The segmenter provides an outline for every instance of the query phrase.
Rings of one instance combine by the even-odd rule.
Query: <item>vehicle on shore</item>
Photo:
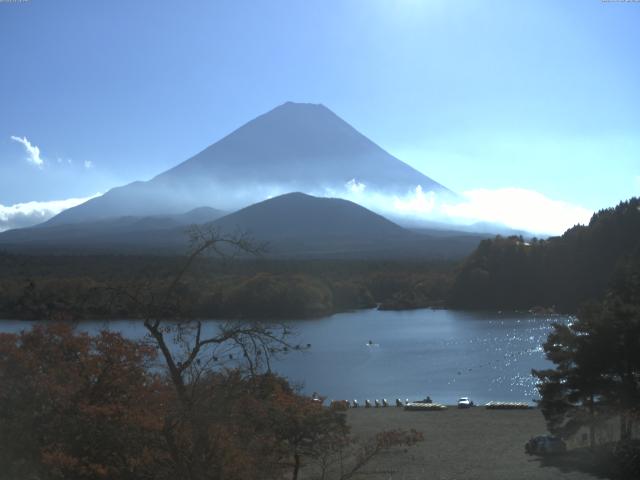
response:
[[[474,402],[467,397],[460,397],[458,400],[457,404],[458,408],[470,408],[474,406],[475,406]]]

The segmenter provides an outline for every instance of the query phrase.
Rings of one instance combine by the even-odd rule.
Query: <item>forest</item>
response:
[[[593,215],[588,225],[578,225],[566,231],[562,236],[541,240],[534,238],[529,240],[522,237],[499,237],[482,241],[476,250],[461,265],[453,283],[448,300],[449,305],[458,308],[487,309],[528,309],[539,307],[560,312],[576,313],[581,305],[588,300],[601,299],[607,289],[621,276],[628,274],[628,269],[637,267],[640,256],[640,199],[633,198],[614,207],[600,211]]]
[[[572,227],[561,236],[547,239],[499,236],[483,241],[473,253],[460,262],[427,260],[308,260],[266,259],[257,255],[241,258],[206,256],[196,260],[180,284],[183,300],[188,307],[184,314],[194,318],[258,318],[287,319],[319,317],[342,311],[376,307],[383,309],[441,308],[554,311],[576,313],[584,301],[601,298],[616,279],[635,267],[640,257],[640,199],[633,198],[615,207],[596,212],[588,225]],[[185,256],[121,255],[25,255],[0,252],[0,318],[37,319],[140,318],[141,312],[124,298],[114,299],[112,293],[118,290],[160,292],[183,263]]]
[[[318,317],[346,310],[376,307],[398,309],[442,306],[453,277],[453,262],[444,262],[302,260],[223,259],[210,257],[198,259],[181,284],[183,299],[189,306],[188,315],[194,318],[267,318],[282,319]],[[117,290],[133,290],[160,291],[180,267],[184,257],[147,256],[39,256],[0,254],[0,317],[18,319],[45,319],[140,318],[140,312],[125,299],[113,300],[110,292]]]

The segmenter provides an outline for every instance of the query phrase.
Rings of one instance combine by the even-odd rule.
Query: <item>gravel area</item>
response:
[[[532,436],[545,433],[546,429],[542,414],[537,409],[521,410],[490,410],[480,407],[469,409],[450,408],[444,411],[405,411],[398,408],[350,409],[347,414],[348,421],[352,428],[352,434],[361,438],[367,438],[382,430],[414,428],[424,433],[425,441],[407,449],[399,448],[381,455],[364,468],[355,478],[398,480],[422,479],[447,480],[484,480],[516,479],[547,480],[559,479],[574,480],[607,478],[606,474],[597,476],[586,472],[565,459],[549,461],[526,455],[524,451],[524,444]]]

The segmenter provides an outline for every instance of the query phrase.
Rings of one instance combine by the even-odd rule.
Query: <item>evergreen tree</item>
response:
[[[541,381],[538,387],[541,397],[539,404],[547,423],[549,431],[564,438],[572,436],[583,426],[589,426],[591,447],[595,445],[595,428],[601,408],[602,394],[607,388],[607,382],[603,376],[605,365],[598,357],[591,354],[589,350],[599,347],[592,342],[589,335],[584,335],[584,325],[578,322],[568,326],[556,324],[543,347],[547,357],[557,368],[531,372]]]
[[[540,405],[550,431],[564,437],[572,436],[581,426],[590,426],[592,447],[594,443],[594,428],[599,420],[616,415],[620,418],[620,441],[628,440],[631,436],[633,422],[640,412],[640,303],[638,297],[640,282],[640,270],[634,267],[640,264],[637,256],[628,260],[616,275],[615,290],[611,291],[601,303],[591,303],[583,308],[576,322],[568,326],[556,325],[543,346],[547,356],[556,366],[552,369],[531,372],[539,378]]]

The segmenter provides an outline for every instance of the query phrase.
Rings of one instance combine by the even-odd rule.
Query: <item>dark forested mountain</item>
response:
[[[366,185],[367,191],[405,194],[420,184],[423,190],[451,194],[446,188],[389,154],[322,105],[292,103],[288,102],[251,121],[186,161],[146,182],[137,182],[113,189],[101,196],[63,212],[46,223],[51,225],[133,215],[142,216],[177,213],[203,205],[210,205],[230,211],[246,206],[274,195],[295,191],[300,191],[324,196],[329,192],[339,196],[340,192],[346,192],[348,182],[353,181]]]
[[[399,257],[405,256],[409,252],[423,257],[427,251],[421,237],[400,227],[381,216],[361,206],[347,200],[331,198],[319,198],[300,193],[290,193],[252,205],[213,222],[212,226],[228,233],[245,232],[258,242],[268,242],[268,253],[276,256],[335,257],[366,257],[370,256]]]
[[[446,259],[461,258],[473,250],[484,237],[460,232],[412,232],[361,206],[346,200],[331,198],[319,198],[300,193],[290,193],[257,203],[211,222],[200,221],[219,212],[207,209],[198,209],[183,215],[160,217],[123,217],[115,219],[62,225],[51,225],[10,231],[0,234],[0,249],[21,252],[57,253],[90,252],[121,253],[183,253],[188,247],[187,224],[203,224],[204,229],[214,229],[226,235],[241,233],[249,236],[257,244],[266,244],[265,256],[274,257],[301,258],[435,258]]]
[[[300,193],[291,193],[261,202],[217,220],[213,225],[227,232],[244,231],[260,241],[268,241],[271,255],[286,256],[366,258],[378,256],[382,258],[443,258],[450,259],[461,258],[475,248],[485,236],[456,231],[422,230],[418,232],[409,231],[381,216],[357,204],[346,200],[333,198],[319,198]]]
[[[257,238],[265,240],[283,238],[308,238],[345,237],[360,238],[374,241],[392,237],[413,236],[409,232],[381,216],[355,203],[346,200],[334,198],[319,198],[297,192],[279,196],[250,206],[221,218],[212,224],[226,231],[240,230],[248,232]]]
[[[555,307],[563,311],[575,311],[584,301],[600,298],[623,270],[628,270],[629,266],[640,264],[640,199],[635,198],[594,214],[588,226],[574,226],[561,236],[542,241],[534,240],[527,242],[520,237],[501,237],[482,241],[476,251],[466,260],[457,276],[451,295],[451,302],[454,306],[477,308],[529,308],[533,306]],[[640,270],[634,274],[640,276]]]

